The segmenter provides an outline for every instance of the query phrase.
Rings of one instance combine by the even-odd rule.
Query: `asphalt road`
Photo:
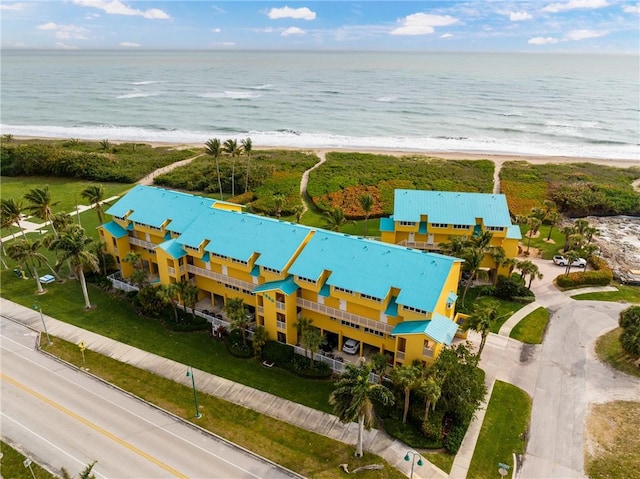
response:
[[[2,369],[0,376],[1,410],[1,432],[3,439],[20,445],[32,454],[32,458],[56,471],[64,466],[74,477],[92,461],[98,461],[93,470],[97,478],[281,478],[299,477],[263,459],[189,425],[84,373],[64,365],[34,350],[36,334],[24,327],[2,318],[0,322],[0,342]]]

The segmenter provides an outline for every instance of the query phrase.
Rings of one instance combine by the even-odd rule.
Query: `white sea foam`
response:
[[[398,99],[394,96],[384,96],[379,98],[375,101],[382,102],[391,102]]]
[[[259,90],[267,90],[272,88],[274,86],[271,84],[264,84],[255,86],[251,87],[248,87],[248,89]]]
[[[124,99],[141,98],[158,96],[161,94],[158,92],[135,92],[133,93],[125,94],[117,96],[116,98],[119,99]]]
[[[238,99],[248,99],[259,98],[263,95],[256,93],[247,92],[239,91],[225,91],[223,92],[215,92],[205,93],[197,96],[204,98],[209,98]]]
[[[166,81],[162,80],[154,81],[156,80],[152,80],[148,81],[142,81],[132,82],[129,84],[134,85],[149,85],[153,84],[166,83]]]

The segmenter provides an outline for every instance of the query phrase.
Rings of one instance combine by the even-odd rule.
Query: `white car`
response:
[[[353,339],[348,339],[343,345],[342,351],[346,353],[353,355],[357,354],[359,351],[360,346],[360,342]]]
[[[568,259],[560,255],[555,255],[553,258],[554,263],[558,265],[565,266],[567,266],[568,262]],[[583,268],[586,268],[587,264],[587,261],[583,258],[578,258],[572,262],[571,266]]]

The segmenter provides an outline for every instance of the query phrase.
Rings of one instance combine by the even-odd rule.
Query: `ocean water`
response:
[[[639,56],[568,54],[343,52],[80,51],[3,51],[1,58],[1,96],[0,129],[2,134],[67,138],[154,141],[176,143],[203,143],[210,138],[251,138],[256,149],[262,146],[410,150],[415,151],[487,153],[628,159],[640,161],[640,60]]]

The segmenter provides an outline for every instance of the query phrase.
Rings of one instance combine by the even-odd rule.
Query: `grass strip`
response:
[[[549,313],[544,307],[540,307],[530,313],[517,324],[512,330],[509,337],[528,344],[541,344],[549,321]]]
[[[1,467],[2,465],[2,477],[14,479],[33,479],[33,476],[29,468],[24,466],[24,461],[28,458],[3,440],[0,443],[0,451],[2,454]],[[53,475],[41,467],[32,459],[31,467],[36,478],[41,479],[54,479],[58,476]]]
[[[572,296],[572,299],[581,300],[609,301],[618,302],[640,303],[640,287],[620,284],[613,284],[619,291],[586,293],[578,295]]]
[[[501,381],[496,381],[494,387],[470,466],[467,477],[476,479],[493,478],[499,477],[498,468],[499,463],[508,464],[513,471],[513,453],[522,454],[525,449],[525,434],[530,418],[532,400],[524,391],[517,387]]]
[[[637,432],[640,428],[640,402],[615,401],[602,404],[594,404],[587,417],[585,431],[587,442],[585,450],[585,471],[590,479],[640,479],[640,436]]]
[[[620,371],[633,376],[640,377],[640,369],[634,364],[637,359],[628,354],[622,347],[619,339],[623,329],[619,327],[599,337],[596,342],[595,351],[598,358],[608,364],[612,367]]]
[[[339,464],[348,463],[350,469],[373,463],[385,464],[384,470],[359,472],[358,477],[363,478],[401,479],[405,476],[378,456],[367,454],[362,458],[355,458],[353,447],[267,416],[209,395],[201,393],[198,397],[202,418],[194,420],[193,389],[152,373],[120,362],[87,349],[85,353],[85,362],[91,373],[131,393],[207,430],[219,435],[281,465],[310,478],[329,478],[347,476],[338,470]],[[78,367],[82,366],[82,355],[77,345],[55,337],[51,346],[46,346],[46,339],[42,343],[42,349]]]

